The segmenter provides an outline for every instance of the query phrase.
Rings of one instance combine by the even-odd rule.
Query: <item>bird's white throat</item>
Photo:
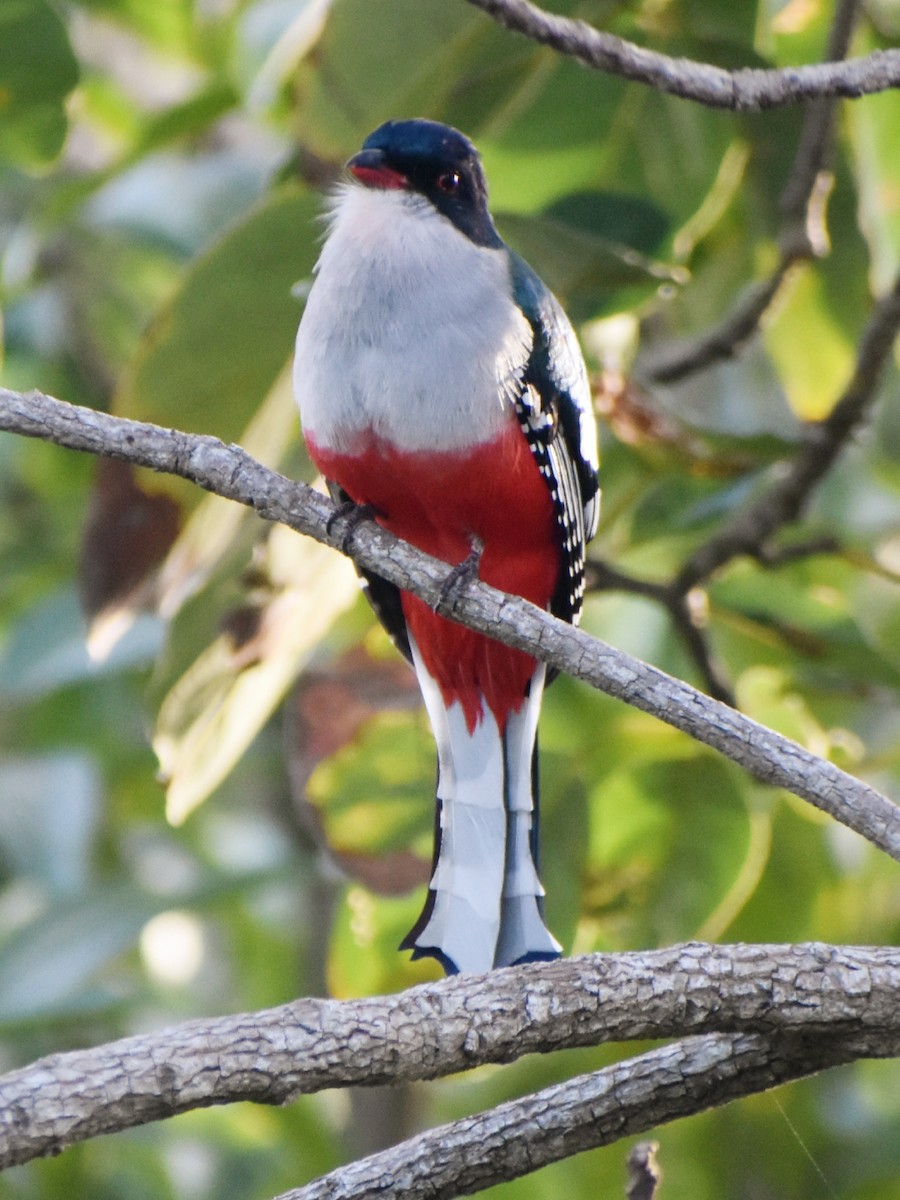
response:
[[[329,230],[297,337],[294,378],[303,426],[322,448],[349,453],[367,431],[411,452],[461,449],[493,439],[512,415],[512,406],[531,347],[532,330],[513,299],[507,251],[475,245],[423,197],[400,190],[375,190],[350,183],[336,193],[328,218]]]

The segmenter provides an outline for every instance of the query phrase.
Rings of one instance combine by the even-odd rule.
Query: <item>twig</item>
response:
[[[900,862],[900,808],[885,796],[797,744],[680,681],[555,618],[521,598],[506,595],[480,582],[470,582],[446,604],[441,591],[452,568],[394,537],[370,520],[354,523],[347,550],[357,563],[426,601],[445,616],[511,645],[660,719],[726,755],[762,782],[788,789],[857,832]],[[26,395],[0,388],[0,429],[38,437],[75,449],[111,456],[187,478],[207,490],[252,507],[267,520],[279,521],[338,550],[342,548],[348,522],[323,495],[264,467],[239,447],[228,446],[216,439],[119,418],[33,392]],[[900,288],[895,302],[900,319]]]
[[[380,1200],[445,1200],[522,1176],[562,1159],[678,1118],[853,1060],[853,1049],[839,1039],[767,1038],[756,1035],[713,1035],[679,1042],[498,1106],[491,1110],[423,1133],[390,1149],[350,1164],[308,1185],[281,1194],[276,1200],[363,1200],[377,1195]],[[890,1051],[900,1048],[895,1040]]]
[[[770,278],[751,285],[721,322],[698,337],[682,343],[654,350],[643,368],[648,378],[659,383],[673,383],[713,363],[733,357],[756,332],[789,273],[798,262],[827,253],[829,244],[824,221],[825,201],[830,191],[830,176],[826,177],[826,169],[832,156],[836,96],[817,98],[809,103],[793,163],[779,205],[784,219],[779,239],[780,259]],[[832,23],[825,60],[832,62],[843,60],[847,54],[860,0],[840,0]]]
[[[837,96],[854,98],[900,86],[900,50],[876,51],[863,57],[836,63],[822,63],[779,69],[746,68],[733,71],[652,51],[578,21],[550,13],[525,0],[468,0],[504,26],[575,59],[592,68],[650,85],[659,91],[694,100],[708,106],[739,111],[757,111],[786,106],[819,97]]]
[[[810,557],[825,555],[834,555],[841,552],[841,542],[831,534],[820,534],[798,542],[779,545],[770,543],[757,549],[754,556],[764,567],[778,567]]]
[[[836,110],[835,97],[818,97],[809,103],[790,175],[780,200],[780,208],[787,218],[802,229],[806,226],[810,201],[816,190],[816,182],[822,170],[829,168],[833,154],[833,136]],[[844,61],[849,50],[861,0],[839,0],[832,22],[825,53],[825,61],[835,63]]]
[[[713,946],[693,942],[663,950],[586,957],[495,971],[485,976],[460,976],[412,988],[398,995],[347,1001],[304,999],[264,1011],[197,1021],[93,1048],[55,1055],[0,1077],[0,1168],[22,1163],[90,1138],[198,1108],[241,1101],[276,1104],[325,1088],[434,1078],[488,1063],[507,1062],[527,1054],[633,1039],[684,1037],[705,1033],[756,1033],[768,1038],[801,1037],[824,1044],[834,1035],[853,1043],[855,1055],[889,1054],[900,1039],[900,966],[895,949],[812,944],[789,946]]]
[[[687,597],[669,583],[661,583],[640,578],[621,571],[599,560],[591,558],[587,568],[587,588],[588,592],[607,591],[619,591],[653,600],[668,611],[672,624],[699,672],[707,694],[734,708],[735,700],[733,692],[721,666],[715,658],[704,631],[695,620]]]
[[[749,285],[720,323],[696,337],[652,348],[642,365],[642,373],[649,381],[657,383],[674,383],[712,364],[726,360],[737,354],[757,331],[762,319],[774,300],[795,260],[793,255],[783,254],[771,278]]]
[[[767,544],[774,533],[800,516],[814,489],[831,467],[871,405],[900,327],[900,279],[899,275],[891,291],[878,301],[860,339],[853,376],[828,418],[808,425],[800,450],[769,489],[739,512],[686,561],[676,579],[676,590],[686,593],[738,555],[765,556]]]

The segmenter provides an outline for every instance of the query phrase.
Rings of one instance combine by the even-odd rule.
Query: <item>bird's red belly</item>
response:
[[[459,452],[403,452],[372,435],[353,456],[321,447],[307,434],[310,455],[325,477],[338,483],[356,503],[373,505],[384,528],[446,562],[456,564],[468,557],[475,537],[484,545],[478,571],[482,581],[547,608],[555,589],[561,564],[551,493],[517,424],[512,420],[496,440]],[[536,663],[529,655],[495,642],[436,615],[428,605],[403,592],[403,613],[427,668],[439,686],[447,705],[459,700],[471,730],[487,704],[503,730],[508,712],[519,710]]]

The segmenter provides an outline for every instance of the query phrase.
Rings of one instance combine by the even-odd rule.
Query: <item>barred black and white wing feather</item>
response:
[[[585,546],[595,534],[599,517],[598,448],[589,383],[574,331],[556,298],[523,260],[510,251],[514,296],[532,327],[534,340],[516,407],[518,419],[541,472],[549,485],[556,513],[562,557],[562,567],[556,592],[551,602],[551,611],[557,616],[574,624],[579,620],[584,594]]]

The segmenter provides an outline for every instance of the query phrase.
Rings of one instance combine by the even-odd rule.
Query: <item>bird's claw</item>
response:
[[[484,547],[482,539],[472,536],[470,553],[459,563],[453,567],[443,582],[435,609],[436,613],[445,607],[452,612],[458,595],[466,584],[479,580],[479,566]]]
[[[354,533],[359,524],[376,516],[378,510],[371,504],[357,504],[351,500],[345,500],[336,506],[326,522],[326,534],[330,536],[336,523],[342,520],[346,522],[339,545],[340,551],[345,555],[349,554]]]

